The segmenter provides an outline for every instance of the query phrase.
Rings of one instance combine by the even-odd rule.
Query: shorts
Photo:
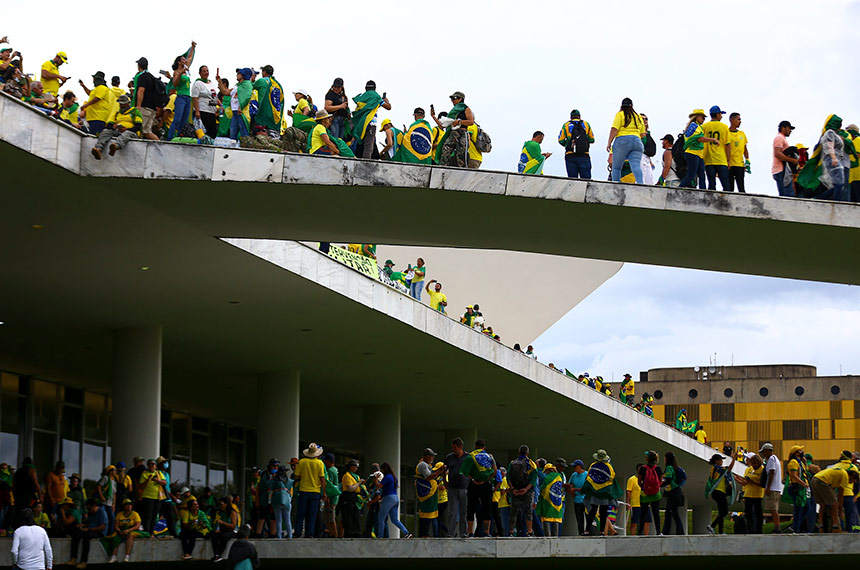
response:
[[[142,118],[142,134],[152,134],[152,128],[154,121],[156,117],[156,110],[143,107],[140,110]]]
[[[824,506],[829,506],[835,504],[837,501],[837,496],[833,489],[825,482],[819,479],[813,478],[811,487],[813,496],[817,504]]]
[[[322,520],[324,524],[335,524],[335,504],[329,503],[325,504],[322,510]]]
[[[778,491],[766,490],[765,494],[764,503],[764,511],[769,512],[778,510],[781,496],[781,493]]]
[[[632,507],[630,518],[630,523],[633,524],[638,525],[642,516],[642,511],[641,507]],[[649,516],[648,521],[640,521],[643,522],[650,522],[650,510],[646,509],[645,513]]]

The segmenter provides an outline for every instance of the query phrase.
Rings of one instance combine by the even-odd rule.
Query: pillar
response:
[[[679,507],[679,513],[682,522],[683,534],[686,535],[690,534],[689,529],[688,507],[686,504]]]
[[[162,345],[162,326],[153,326],[128,328],[115,331],[114,360],[112,395],[112,416],[111,425],[112,457],[115,462],[121,460],[129,464],[134,456],[140,455],[146,458],[156,458],[160,451]]]
[[[277,458],[282,464],[288,462],[293,457],[300,457],[299,440],[300,405],[300,374],[298,370],[265,374],[258,376],[258,399],[257,460],[260,467],[265,466],[270,458]]]
[[[693,529],[687,534],[693,534],[702,535],[707,534],[707,527],[711,522],[712,509],[710,505],[692,505],[693,516],[692,519]]]
[[[388,461],[394,471],[401,486],[411,482],[404,482],[401,476],[401,404],[385,404],[387,405],[369,406],[365,408],[365,465],[375,462],[381,464]],[[400,538],[400,531],[388,521],[389,538]]]

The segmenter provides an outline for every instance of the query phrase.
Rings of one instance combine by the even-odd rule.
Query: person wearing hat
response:
[[[590,179],[592,166],[589,153],[589,148],[595,141],[592,129],[589,123],[581,119],[581,115],[579,109],[573,109],[570,114],[570,120],[563,124],[558,136],[558,143],[565,148],[565,164],[568,177],[575,178]]]
[[[230,89],[222,87],[222,92],[229,89],[230,101],[230,108],[232,116],[229,133],[229,137],[234,140],[239,140],[239,136],[248,136],[250,125],[250,104],[253,89],[251,82],[253,71],[249,68],[236,68],[236,84]],[[221,86],[221,80],[220,75],[216,73],[216,81]]]
[[[366,480],[362,478],[357,474],[359,463],[357,459],[351,458],[346,463],[346,469],[341,479],[341,486],[342,492],[339,503],[340,505],[343,529],[344,533],[344,538],[361,538],[360,514],[359,499],[363,491],[366,493],[366,488],[362,489]]]
[[[403,132],[392,125],[390,119],[385,118],[380,125],[380,131],[385,135],[385,143],[383,148],[380,152],[380,157],[384,160],[393,160],[395,156],[398,152],[403,139]]]
[[[143,119],[139,110],[131,106],[129,96],[122,95],[117,99],[118,107],[108,120],[105,128],[99,132],[97,141],[91,152],[94,158],[99,161],[102,157],[102,151],[109,142],[109,155],[114,156],[117,151],[125,147],[131,140],[136,138],[141,134]]]
[[[656,186],[678,187],[680,183],[680,179],[677,173],[678,166],[673,162],[672,149],[675,141],[674,136],[670,134],[666,134],[660,139],[663,151],[662,158],[663,167]]]
[[[15,51],[10,47],[5,47],[0,50],[0,75],[4,74],[9,66],[12,65],[11,61],[13,57],[17,56],[20,57],[20,52]]]
[[[58,95],[60,87],[66,83],[69,78],[59,73],[59,67],[68,62],[68,58],[65,52],[60,51],[51,59],[42,64],[40,77],[46,92],[51,93],[55,98]]]
[[[773,162],[771,172],[773,178],[776,183],[779,196],[793,197],[795,194],[792,184],[786,182],[786,170],[789,170],[788,164],[798,164],[798,159],[786,155],[784,151],[790,146],[787,139],[795,128],[789,121],[783,120],[778,125],[778,133],[774,139],[772,144],[773,152]]]
[[[471,328],[473,324],[476,315],[474,314],[473,305],[466,306],[466,311],[462,317],[460,318],[460,322]]]
[[[388,258],[385,262],[383,269],[383,271],[390,279],[393,272],[394,274],[393,268],[395,264],[394,264],[393,260],[389,259]]]
[[[729,165],[729,179],[730,185],[729,190],[732,192],[737,185],[738,192],[745,193],[744,179],[744,175],[751,171],[749,159],[748,144],[748,140],[745,132],[738,129],[741,124],[741,117],[740,113],[734,112],[729,115],[729,144],[731,148],[731,153]]]
[[[376,115],[380,107],[391,111],[391,105],[385,93],[381,96],[377,93],[375,81],[369,80],[365,87],[365,92],[353,98],[353,102],[356,103],[350,134],[358,141],[361,148],[361,157],[366,159],[379,157],[376,145]]]
[[[843,498],[842,508],[844,517],[842,529],[847,532],[854,532],[854,527],[858,525],[856,503],[854,499],[854,486],[849,484],[843,487]],[[838,462],[830,467],[843,470],[849,472],[856,472],[860,473],[857,466],[854,462],[854,454],[848,450],[843,450]],[[803,458],[808,470],[808,463]]]
[[[781,462],[774,452],[774,446],[769,442],[762,445],[759,451],[759,454],[765,463],[764,471],[766,472],[766,477],[767,485],[765,489],[764,506],[764,511],[769,514],[772,520],[774,527],[773,533],[777,534],[781,532],[780,526],[779,505],[783,489],[782,470]]]
[[[792,531],[796,533],[802,532],[807,516],[808,501],[807,490],[810,485],[810,476],[806,467],[805,457],[803,451],[803,446],[795,445],[790,449],[786,464],[786,469],[788,477],[788,484],[784,490],[782,500],[788,502],[793,505]],[[806,529],[806,532],[813,532],[813,529]]]
[[[105,78],[105,73],[101,71],[97,71],[92,77],[94,86],[92,90],[88,89],[81,80],[80,83],[89,97],[88,101],[83,104],[79,110],[79,114],[85,117],[87,121],[89,133],[97,135],[104,129],[108,121],[115,102],[113,95],[107,86]]]
[[[72,498],[67,496],[58,506],[56,517],[56,522],[53,527],[52,537],[57,538],[71,537],[77,531],[77,526],[82,520],[81,516],[82,510],[77,508],[75,502]]]
[[[731,155],[731,147],[728,128],[721,120],[725,113],[719,106],[715,105],[709,109],[711,120],[703,124],[702,128],[706,137],[717,141],[704,147],[704,160],[706,177],[709,190],[716,190],[716,178],[719,177],[721,186],[723,191],[731,191],[728,167]]]
[[[340,155],[340,150],[331,137],[327,128],[332,124],[333,116],[328,111],[321,110],[316,113],[315,120],[317,124],[313,129],[308,139],[308,150],[309,154],[325,155]]]
[[[343,78],[335,78],[329,91],[325,94],[324,109],[335,116],[330,127],[332,135],[342,139],[346,133],[345,128],[346,122],[350,115],[348,100],[344,90],[344,83]]]
[[[460,91],[456,91],[449,96],[453,107],[446,115],[444,123],[435,113],[435,107],[431,105],[431,117],[436,123],[440,129],[445,129],[445,133],[437,144],[436,154],[434,158],[436,163],[445,166],[468,167],[470,140],[468,126],[475,125],[474,115],[470,107],[465,104],[465,94]],[[467,127],[465,130],[459,127]]]
[[[702,127],[706,117],[704,109],[695,109],[688,115],[689,121],[684,130],[684,148],[687,171],[679,186],[685,188],[695,188],[697,179],[699,189],[705,189],[706,182],[704,161],[705,143],[719,144],[719,140],[706,136]]]
[[[109,563],[117,562],[117,555],[120,544],[125,544],[125,549],[124,562],[129,562],[132,551],[135,538],[147,536],[145,532],[141,532],[141,520],[139,514],[133,510],[133,502],[129,499],[124,499],[121,505],[120,511],[116,516],[115,522],[111,529],[116,533],[106,539],[107,545],[107,549],[110,553]]]
[[[303,457],[299,460],[294,472],[293,479],[299,482],[298,488],[297,511],[295,535],[298,538],[314,538],[317,513],[319,513],[322,493],[326,486],[326,475],[325,466],[319,458],[323,452],[323,448],[314,443],[310,443],[308,447],[302,451]]]

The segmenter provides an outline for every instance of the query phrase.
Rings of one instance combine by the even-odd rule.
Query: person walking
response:
[[[390,464],[385,462],[380,465],[380,471],[383,475],[382,479],[378,481],[377,485],[381,492],[382,497],[378,517],[378,527],[379,531],[377,538],[389,537],[389,531],[387,525],[388,520],[398,528],[402,534],[401,538],[411,538],[412,535],[399,519],[399,499],[397,490],[399,486],[397,478],[394,474]]]
[[[579,109],[573,109],[570,114],[570,120],[563,124],[558,136],[558,143],[565,148],[565,164],[568,177],[573,178],[590,179],[592,166],[589,151],[590,145],[595,142],[594,134],[589,123],[581,119],[581,115]]]
[[[641,184],[643,180],[641,164],[644,147],[641,138],[645,136],[645,126],[639,114],[634,110],[632,100],[628,98],[623,98],[620,109],[616,114],[611,127],[606,150],[612,153],[613,157],[611,179],[616,182],[621,181],[621,174],[624,162],[628,161],[636,183]]]
[[[617,481],[615,471],[611,464],[611,458],[605,450],[599,448],[592,456],[594,461],[589,468],[583,490],[585,497],[585,506],[587,510],[586,519],[586,535],[591,536],[595,535],[593,528],[595,517],[599,513],[601,524],[600,528],[604,528],[608,515],[609,506],[617,504],[617,499],[623,496],[623,491]]]
[[[711,467],[709,473],[709,478],[706,485],[706,497],[710,497],[716,502],[718,512],[711,524],[706,527],[710,534],[724,534],[724,519],[728,514],[728,499],[732,497],[733,491],[732,483],[733,479],[731,472],[736,459],[733,457],[728,467],[723,467],[723,456],[720,454],[714,454],[709,461]]]
[[[686,478],[685,472],[677,464],[674,452],[666,452],[664,455],[665,467],[662,484],[665,489],[664,495],[667,499],[665,517],[662,534],[667,536],[672,534],[672,527],[673,521],[675,526],[675,534],[681,535],[685,534],[679,510],[685,503],[685,499],[682,488]]]

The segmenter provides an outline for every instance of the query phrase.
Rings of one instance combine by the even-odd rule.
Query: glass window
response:
[[[18,434],[22,432],[20,421],[24,416],[19,414],[18,377],[7,373],[1,373],[0,378],[0,430],[10,434]],[[17,460],[12,463],[17,464]]]
[[[86,488],[89,496],[91,488],[93,489],[105,466],[104,459],[104,446],[87,442],[83,447],[83,465],[81,474],[83,479],[83,483]]]
[[[190,416],[184,414],[174,413],[172,420],[172,446],[171,455],[175,456],[190,457],[191,453],[191,439],[190,426],[191,428]]]
[[[212,434],[210,440],[210,461],[220,463],[226,463],[227,433],[227,427],[225,423],[212,422]]]
[[[245,467],[249,469],[257,465],[257,439],[256,430],[246,430],[246,441],[245,450],[246,454],[245,459]],[[289,458],[283,458],[282,461],[289,461]]]
[[[244,441],[244,429],[239,426],[230,426],[229,431],[229,438],[235,440],[240,441]]]
[[[797,396],[801,396],[803,395],[805,391],[803,387],[801,386],[797,386],[795,389],[795,393]]]
[[[764,387],[762,387],[761,389],[760,387],[759,393],[761,397],[767,397],[769,393],[769,392],[768,388]]]
[[[82,438],[82,419],[83,413],[81,408],[73,406],[65,405],[62,410],[61,428],[60,433],[63,438],[75,441],[80,442]]]
[[[84,430],[85,438],[101,441],[106,441],[107,435],[106,396],[89,392],[86,391],[84,401]]]
[[[80,455],[81,445],[80,441],[75,441],[67,439],[62,439],[61,446],[61,459],[65,462],[66,468],[67,476],[71,476],[72,473],[80,473]]]
[[[243,460],[244,458],[244,452],[242,444],[235,442],[230,442],[228,448],[228,459],[227,482],[228,491],[231,493],[237,493],[241,487],[241,476],[244,470]],[[287,457],[285,461],[290,460]]]
[[[198,463],[203,465],[207,465],[209,461],[208,444],[208,437],[202,434],[192,433],[192,440],[191,455],[193,463]]]
[[[689,389],[688,395],[690,399],[695,399],[698,395],[698,393],[696,389],[691,389],[690,391]]]
[[[179,459],[171,458],[170,463],[171,484],[176,484],[181,487],[188,484],[188,461]]]
[[[38,380],[33,380],[33,405],[34,409],[33,418],[33,426],[38,429],[44,429],[52,431],[56,431],[57,427],[58,409],[58,404],[57,385],[52,383]]]
[[[209,433],[209,423],[208,419],[204,418],[196,417],[196,416],[192,418],[192,430],[199,431]]]
[[[724,396],[727,398],[731,398],[733,395],[733,390],[730,388],[726,388],[724,391]]]
[[[225,480],[225,470],[223,466],[219,466],[216,468],[214,467],[209,470],[209,487],[212,489],[213,493],[217,498],[226,495]]]
[[[33,432],[33,453],[32,457],[37,470],[40,475],[49,472],[54,466],[56,454],[56,444],[57,436],[53,433],[38,431]]]
[[[206,466],[198,463],[191,463],[190,468],[189,486],[195,491],[195,495],[201,493],[204,487],[207,486],[206,479]]]
[[[18,448],[19,438],[18,434],[8,433],[0,433],[0,462],[5,462],[12,466],[17,466],[19,461],[18,456]]]
[[[170,427],[162,425],[160,429],[160,439],[159,443],[160,449],[159,454],[167,458],[171,457],[170,448]]]
[[[64,387],[64,398],[65,402],[82,406],[84,402],[84,391],[80,389],[72,388],[68,387]]]

